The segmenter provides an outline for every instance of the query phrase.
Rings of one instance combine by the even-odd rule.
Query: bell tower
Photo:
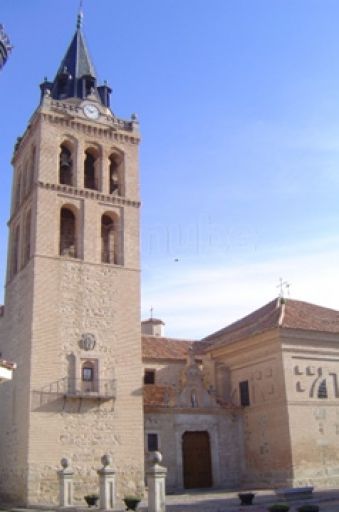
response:
[[[0,493],[3,499],[26,505],[58,503],[58,471],[61,457],[68,457],[73,468],[77,503],[83,503],[84,494],[98,491],[98,471],[102,455],[111,454],[116,473],[116,500],[127,494],[141,492],[143,484],[143,427],[141,386],[139,212],[138,147],[140,138],[137,119],[121,120],[110,109],[110,88],[106,83],[98,87],[95,71],[87,50],[82,28],[82,14],[79,14],[74,36],[53,81],[45,80],[41,87],[41,100],[24,133],[15,146],[13,161],[14,172],[9,230],[8,266],[4,309],[0,321],[0,351],[18,364],[14,381],[2,385],[0,392]]]

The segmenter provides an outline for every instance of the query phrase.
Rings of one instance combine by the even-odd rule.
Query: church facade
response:
[[[0,310],[0,353],[18,365],[13,379],[0,386],[0,500],[28,505],[58,503],[58,472],[61,458],[68,457],[75,476],[75,502],[81,503],[85,494],[97,491],[101,456],[111,454],[116,474],[116,501],[126,495],[144,492],[144,469],[149,451],[161,450],[168,470],[167,489],[220,487],[231,489],[247,487],[311,484],[321,487],[339,485],[339,389],[338,312],[292,300],[277,299],[238,322],[200,341],[166,339],[162,321],[152,318],[140,324],[139,188],[138,165],[139,126],[135,115],[128,120],[119,119],[110,108],[110,86],[98,84],[82,31],[82,19],[79,15],[76,32],[53,81],[41,83],[41,100],[14,151],[12,203],[9,222],[9,241],[5,304]]]
[[[149,326],[153,319],[147,320],[142,339],[145,377],[145,444],[156,443],[164,457],[164,463],[169,469],[169,486],[175,488],[208,487],[212,485],[225,488],[270,488],[311,485],[319,488],[336,487],[339,482],[338,420],[339,416],[339,312],[300,301],[278,298],[242,319],[200,341],[172,340],[160,335],[154,327],[153,336],[149,336]]]

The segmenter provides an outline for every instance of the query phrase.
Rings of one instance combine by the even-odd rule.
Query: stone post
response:
[[[109,510],[113,510],[115,503],[115,470],[110,466],[112,462],[111,456],[107,455],[103,455],[101,460],[103,467],[97,471],[99,478],[100,501],[99,505],[100,509]]]
[[[59,485],[59,501],[60,507],[71,507],[73,504],[73,477],[74,473],[70,466],[69,460],[66,458],[62,458],[60,462],[63,469],[58,471]]]
[[[156,452],[151,452],[149,459],[149,466],[147,471],[148,497],[148,512],[165,512],[166,508],[165,497],[165,485],[167,470],[166,468],[160,465],[160,463],[162,460],[162,456],[160,452],[154,451]]]

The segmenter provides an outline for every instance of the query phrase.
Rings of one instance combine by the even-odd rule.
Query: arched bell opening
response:
[[[60,213],[60,249],[59,253],[61,256],[65,256],[73,258],[77,258],[77,248],[76,225],[76,216],[70,208],[66,207],[62,207]]]
[[[59,183],[61,184],[73,186],[73,165],[72,148],[68,143],[64,143],[60,145],[59,162]]]

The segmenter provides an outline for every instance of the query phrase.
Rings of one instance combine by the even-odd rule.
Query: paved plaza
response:
[[[209,492],[195,491],[190,493],[170,495],[166,496],[166,508],[167,512],[266,512],[269,505],[273,503],[281,502],[272,490],[261,490],[255,491],[256,495],[252,506],[241,506],[236,492],[211,491]],[[339,489],[335,489],[326,491],[315,492],[313,499],[302,499],[289,502],[291,512],[296,511],[299,506],[305,503],[312,503],[320,505],[320,512],[339,512]],[[147,511],[147,504],[143,502],[140,510]]]
[[[181,494],[172,494],[166,496],[166,512],[266,512],[269,505],[281,501],[272,490],[262,490],[252,491],[256,494],[253,505],[249,506],[241,506],[239,500],[237,492],[226,492],[219,490],[205,492],[203,491],[194,491]],[[339,489],[332,489],[324,491],[316,491],[311,499],[292,500],[288,502],[290,505],[290,512],[296,512],[299,506],[305,503],[319,504],[320,508],[320,512],[339,512]],[[56,508],[41,507],[36,509],[32,508],[28,509],[20,508],[0,507],[0,511],[21,512],[55,512]],[[138,507],[138,512],[147,512],[147,499],[144,499]],[[88,508],[73,507],[67,509],[71,512],[83,512],[88,511]],[[121,508],[116,511],[121,512],[125,509]],[[93,507],[93,511],[98,510]]]

